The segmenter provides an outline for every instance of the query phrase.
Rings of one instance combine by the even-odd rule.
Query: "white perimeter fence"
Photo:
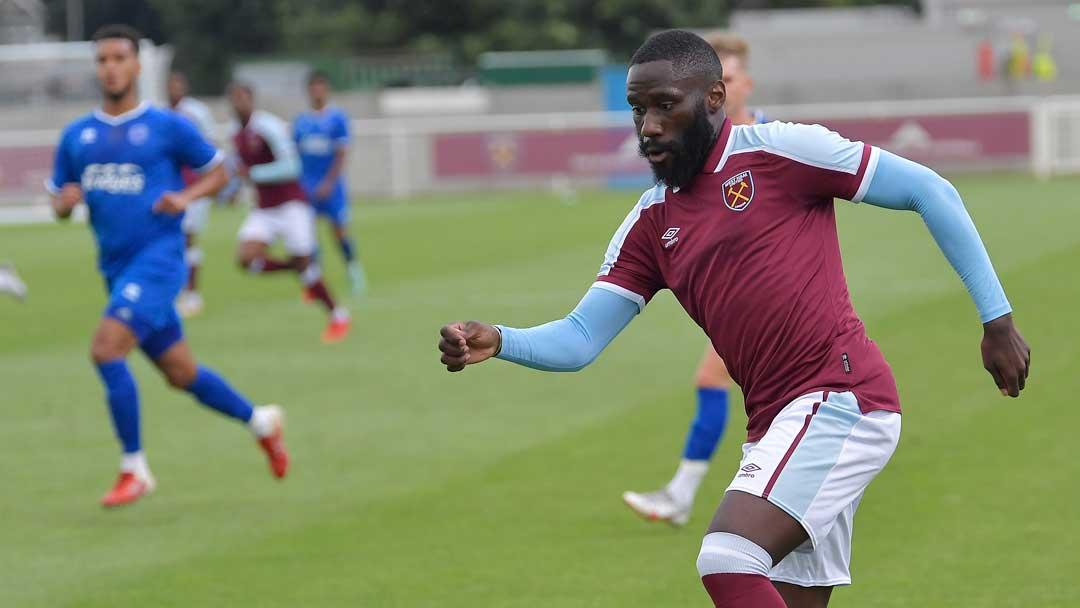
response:
[[[416,194],[506,188],[520,189],[642,186],[650,178],[646,163],[639,157],[629,112],[589,112],[575,113],[463,116],[353,121],[354,141],[347,167],[348,186],[355,197],[404,199]],[[852,139],[866,141],[946,172],[1009,170],[1029,171],[1041,177],[1080,171],[1080,97],[1011,97],[993,98],[785,106],[765,108],[770,119],[821,123]],[[0,130],[0,221],[47,217],[42,183],[50,171],[54,147],[61,125],[52,130]]]

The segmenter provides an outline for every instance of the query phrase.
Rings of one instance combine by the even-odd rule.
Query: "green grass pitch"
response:
[[[694,564],[702,532],[738,462],[744,417],[739,403],[688,527],[679,530],[639,521],[619,501],[623,489],[654,489],[672,473],[693,408],[692,372],[705,340],[668,293],[661,295],[591,368],[577,374],[543,374],[496,361],[453,376],[441,370],[435,348],[438,327],[447,321],[469,317],[526,326],[564,315],[589,285],[611,235],[637,197],[633,192],[584,193],[573,206],[543,194],[432,197],[401,204],[360,205],[356,225],[373,289],[365,303],[353,302],[356,326],[347,344],[320,345],[323,312],[302,302],[293,278],[245,276],[230,261],[241,212],[216,208],[206,240],[205,313],[186,327],[197,355],[258,401],[285,405],[294,467],[285,482],[274,482],[247,431],[167,389],[146,361],[132,357],[143,400],[144,442],[160,488],[135,507],[104,513],[95,503],[114,478],[118,457],[97,378],[88,361],[88,338],[104,302],[88,228],[81,225],[0,226],[0,258],[15,261],[32,289],[27,303],[0,298],[0,607],[229,606],[503,607],[708,606]],[[1039,182],[1020,174],[957,178],[1014,305],[1018,322],[1033,349],[1033,372],[1021,400],[1002,399],[980,364],[978,319],[966,294],[916,215],[837,203],[847,273],[855,305],[897,374],[905,411],[901,448],[862,500],[854,539],[854,586],[834,593],[834,607],[1040,607],[1080,605],[1080,403],[1080,212],[1080,179]],[[327,272],[339,290],[345,287],[337,252],[326,248]]]

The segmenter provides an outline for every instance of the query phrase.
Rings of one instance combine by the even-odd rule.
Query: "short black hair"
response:
[[[140,41],[142,37],[141,33],[133,27],[123,24],[108,24],[101,27],[95,31],[91,38],[92,42],[98,42],[108,39],[124,39],[130,41],[136,55],[139,53]]]
[[[330,85],[330,79],[329,75],[326,71],[319,69],[313,69],[309,74],[307,78],[307,84],[311,84],[317,82],[324,82]]]
[[[723,72],[720,60],[715,50],[705,39],[691,32],[683,30],[669,30],[651,36],[636,50],[631,59],[630,66],[656,61],[671,61],[676,78],[680,79],[695,76],[704,76],[716,80],[722,79]]]

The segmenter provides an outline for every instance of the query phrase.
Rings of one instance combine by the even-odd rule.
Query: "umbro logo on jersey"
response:
[[[80,143],[85,144],[91,144],[95,142],[97,138],[97,131],[91,127],[86,127],[81,131],[80,136]]]
[[[742,211],[746,209],[752,201],[754,194],[754,187],[751,172],[746,170],[725,181],[722,186],[723,197],[726,206],[733,211]]]
[[[678,234],[681,228],[677,227],[670,227],[661,237],[664,249],[671,249],[678,241]]]

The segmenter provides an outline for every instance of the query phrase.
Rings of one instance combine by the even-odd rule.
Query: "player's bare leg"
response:
[[[622,498],[625,504],[641,517],[651,521],[664,521],[675,526],[685,525],[688,521],[696,494],[707,472],[710,460],[723,434],[727,419],[728,407],[728,389],[731,384],[731,378],[723,361],[710,344],[706,344],[705,351],[695,373],[697,400],[697,411],[688,434],[682,459],[674,476],[664,488],[650,492],[625,491]]]
[[[107,317],[102,319],[91,341],[91,357],[105,386],[106,394],[114,429],[123,449],[120,474],[113,486],[100,501],[104,507],[116,507],[132,503],[154,490],[155,484],[141,447],[141,437],[139,403],[136,383],[127,366],[126,358],[138,342],[138,338],[128,326],[116,319]]]
[[[207,407],[247,425],[266,454],[272,472],[276,478],[284,478],[289,464],[289,457],[283,439],[284,414],[280,406],[272,405],[255,407],[223,378],[211,369],[198,364],[187,342],[181,339],[156,358],[154,362],[172,388],[187,392]]]
[[[185,259],[188,266],[188,279],[176,302],[177,311],[182,318],[191,318],[201,313],[204,306],[202,297],[198,290],[198,275],[203,256],[202,252],[197,243],[196,235],[192,233],[185,234],[186,244]]]
[[[716,606],[737,605],[738,598],[752,597],[760,601],[755,606],[763,608],[808,608],[827,605],[832,587],[790,589],[791,585],[776,586],[767,578],[768,570],[809,538],[801,524],[784,511],[767,500],[744,492],[733,490],[726,493],[708,529],[706,540],[716,539],[716,545],[708,553],[704,545],[699,560],[699,569],[714,569],[703,561],[716,560],[721,564],[720,573],[703,575],[702,580]]]
[[[272,258],[269,254],[269,244],[258,241],[242,241],[239,245],[237,251],[237,262],[240,268],[254,274],[296,270],[295,266],[291,261]]]
[[[794,584],[773,581],[773,583],[789,608],[826,608],[830,600],[833,587],[802,587]]]
[[[351,327],[351,317],[345,308],[337,305],[328,288],[322,278],[320,266],[311,256],[295,256],[289,260],[299,273],[306,292],[312,299],[321,303],[326,309],[331,318],[322,336],[323,343],[334,343],[344,340]]]

